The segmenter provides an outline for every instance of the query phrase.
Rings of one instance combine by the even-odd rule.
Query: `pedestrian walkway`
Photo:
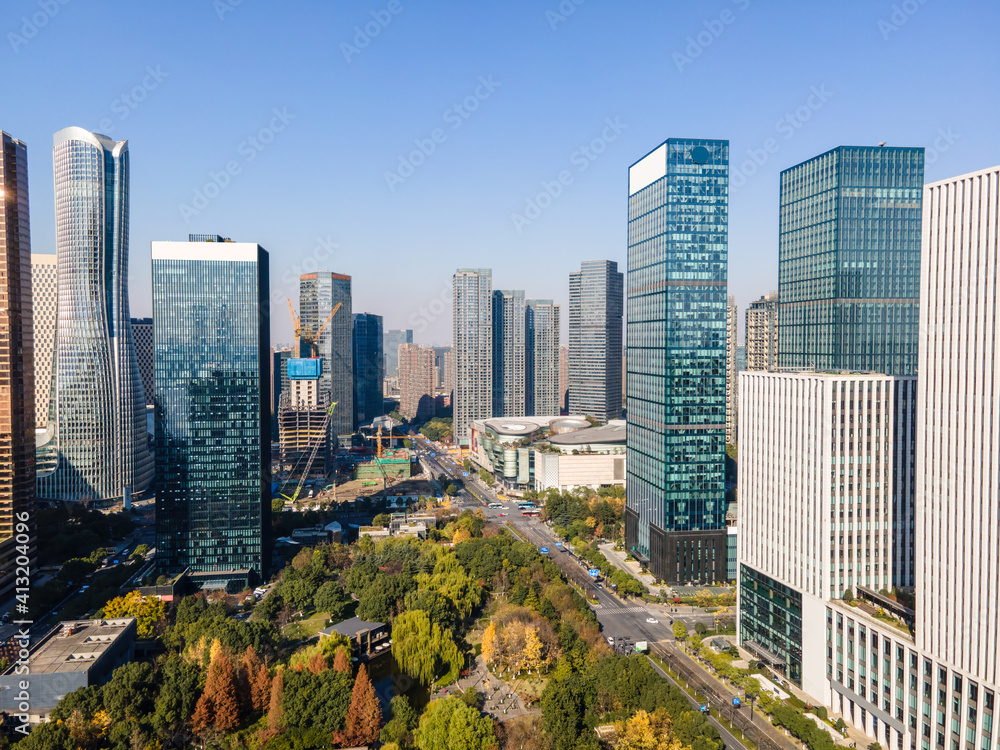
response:
[[[431,697],[436,699],[463,692],[470,687],[476,690],[484,696],[483,711],[502,721],[522,716],[540,713],[539,709],[526,707],[512,685],[489,672],[484,659],[481,655],[476,658],[475,666],[468,675],[460,678],[457,682],[445,689],[435,692]]]
[[[666,590],[671,597],[673,593],[669,587],[657,585],[655,577],[648,573],[643,574],[639,563],[635,561],[626,561],[626,552],[615,550],[615,545],[611,543],[599,544],[599,549],[612,565],[630,575],[646,587],[650,594],[659,596],[661,590]]]

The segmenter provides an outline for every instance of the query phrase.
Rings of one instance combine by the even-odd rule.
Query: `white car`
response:
[[[648,617],[646,620],[647,623],[654,624],[658,624],[658,620],[652,617]]]

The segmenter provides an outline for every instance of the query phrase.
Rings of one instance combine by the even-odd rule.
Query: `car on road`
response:
[[[652,617],[648,617],[646,620],[647,623],[654,624],[658,624],[658,620]]]
[[[609,645],[614,645],[614,641],[615,642],[613,637],[608,636],[606,639]]]
[[[602,589],[604,588],[603,584],[598,582],[597,584],[596,582],[596,586],[598,589]]]
[[[508,515],[505,513],[498,513],[497,516],[500,517],[505,517]]]

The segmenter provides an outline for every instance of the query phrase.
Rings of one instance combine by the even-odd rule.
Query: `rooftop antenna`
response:
[[[879,142],[878,146],[881,147],[887,146],[885,141],[881,141],[883,142]]]

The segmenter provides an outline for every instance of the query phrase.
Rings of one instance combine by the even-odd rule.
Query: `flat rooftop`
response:
[[[329,636],[334,632],[351,638],[356,636],[360,633],[366,633],[381,628],[386,627],[384,623],[364,621],[357,617],[332,625],[320,632]]]
[[[135,617],[113,619],[70,621],[63,622],[40,642],[29,658],[31,674],[80,672],[89,669],[106,650],[124,635],[129,625],[136,622]],[[16,665],[12,665],[7,671],[8,674]]]
[[[554,445],[577,445],[626,443],[626,420],[612,420],[604,425],[590,427],[570,432],[552,435],[548,438],[548,442]]]

